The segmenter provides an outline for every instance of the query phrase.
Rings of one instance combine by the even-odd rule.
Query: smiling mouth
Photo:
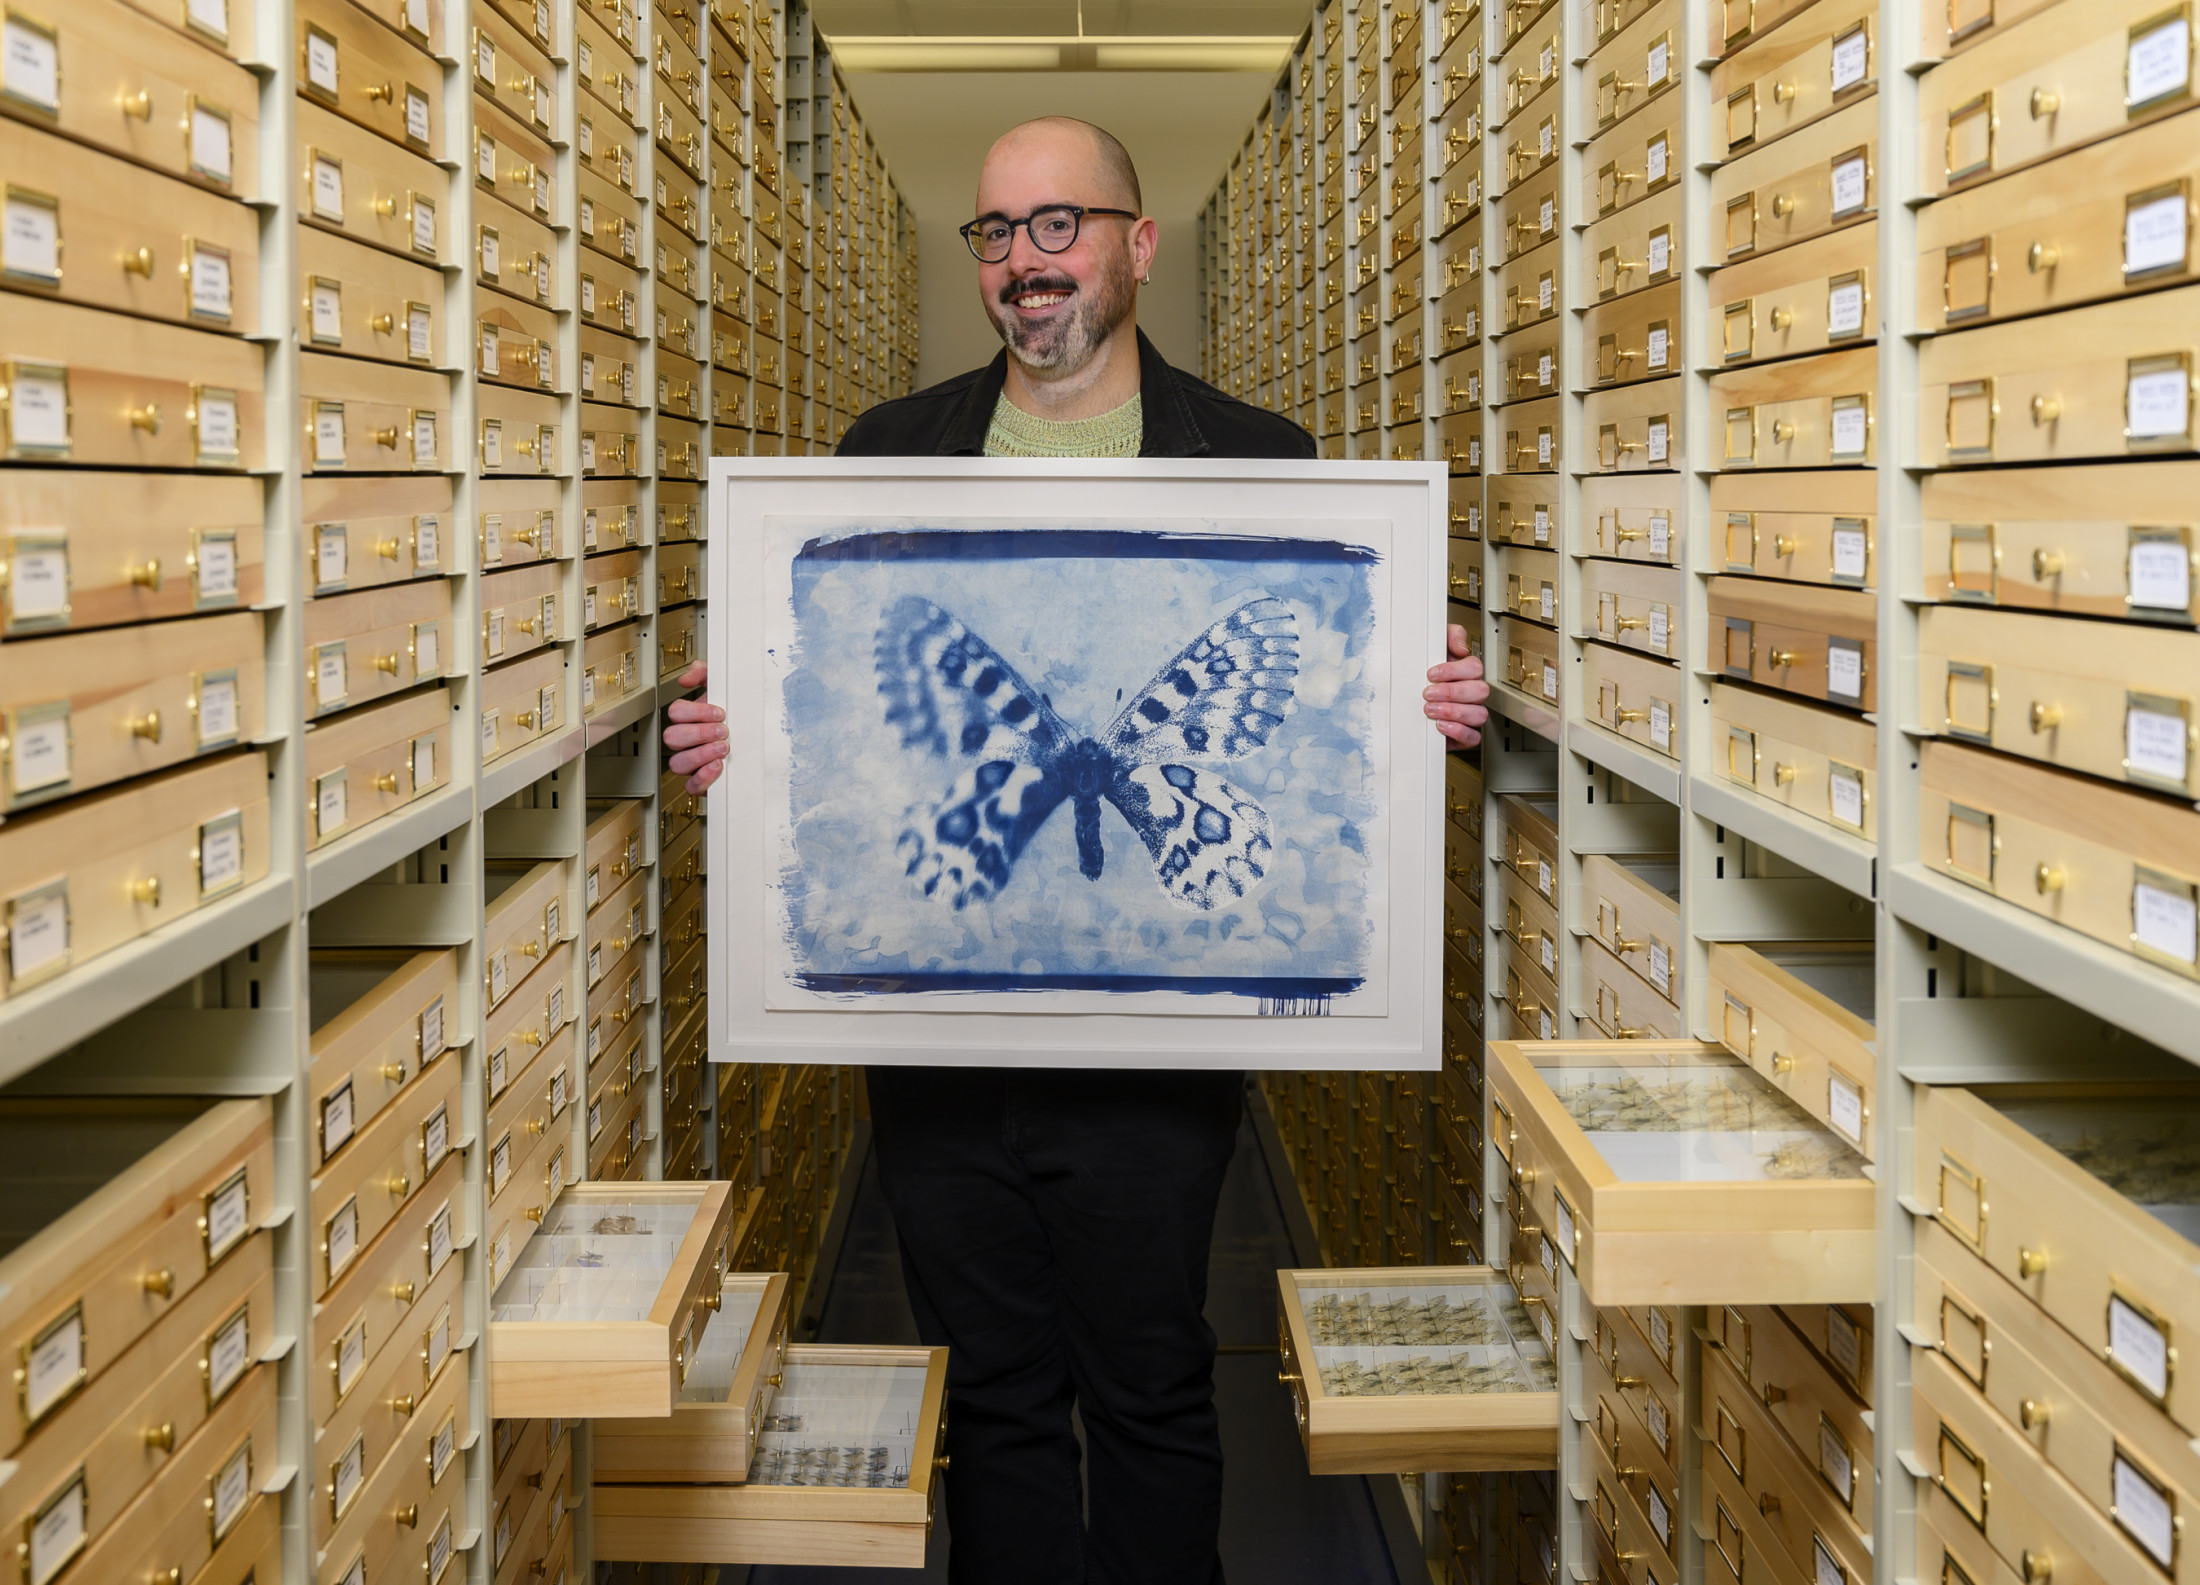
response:
[[[1030,283],[1013,287],[1004,294],[1004,300],[1011,306],[1028,313],[1042,312],[1067,302],[1074,293],[1074,288],[1056,283]]]

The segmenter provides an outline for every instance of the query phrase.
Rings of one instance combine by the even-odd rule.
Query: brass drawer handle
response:
[[[2049,1264],[2049,1258],[2046,1252],[2028,1247],[2020,1247],[2018,1258],[2018,1268],[2020,1276],[2028,1279],[2047,1271]]]
[[[409,1528],[417,1528],[419,1515],[417,1502],[394,1511],[392,1517],[397,1524]]]
[[[2032,555],[2032,570],[2036,581],[2043,581],[2060,576],[2065,569],[2066,560],[2062,553],[2037,548]]]
[[[171,1298],[175,1292],[175,1277],[172,1269],[164,1267],[156,1271],[143,1274],[140,1279],[141,1289],[147,1295],[164,1299]]]
[[[2049,1403],[2027,1397],[2020,1402],[2020,1422],[2022,1429],[2028,1432],[2049,1424],[2052,1413]]]
[[[142,1432],[143,1445],[149,1451],[168,1453],[174,1450],[176,1440],[175,1425],[171,1422],[164,1422],[158,1426],[148,1428]]]
[[[130,718],[128,728],[132,736],[158,744],[162,739],[163,723],[159,713],[156,709],[141,717]]]
[[[128,888],[128,894],[134,902],[157,908],[160,902],[162,886],[159,876],[152,876],[133,881]]]
[[[373,780],[374,789],[379,792],[393,795],[399,791],[399,779],[397,773],[393,771],[377,774]]]
[[[2054,271],[2059,263],[2059,249],[2035,241],[2028,248],[2026,258],[2028,272],[2035,274]]]
[[[2066,874],[2063,869],[2043,862],[2037,866],[2035,877],[2036,890],[2043,895],[2062,890],[2066,883]]]
[[[367,84],[364,90],[365,97],[371,102],[394,103],[394,87],[392,83],[385,81],[379,84]]]
[[[148,247],[142,246],[125,252],[120,257],[120,262],[126,273],[136,274],[149,279],[153,275],[155,262],[152,250]]]
[[[1797,769],[1794,765],[1776,762],[1773,768],[1774,779],[1777,786],[1786,786],[1792,784],[1796,777]]]
[[[164,580],[163,566],[159,558],[150,558],[141,563],[133,563],[126,568],[127,581],[134,586],[146,588],[156,593],[161,590]]]
[[[2063,409],[2058,397],[2035,395],[2030,401],[2030,416],[2035,427],[2043,427],[2058,421]]]
[[[405,1305],[411,1305],[416,1295],[415,1284],[410,1281],[399,1281],[391,1284],[390,1295],[395,1302]]]
[[[391,1175],[386,1181],[385,1187],[393,1198],[401,1200],[408,1195],[411,1187],[409,1175],[401,1173]]]
[[[2031,91],[2028,106],[2031,118],[2036,120],[2054,116],[2058,113],[2060,104],[2059,94],[2035,86]]]
[[[2063,711],[2059,705],[2034,700],[2030,706],[2029,719],[2031,730],[2036,734],[2059,728],[2063,719]]]
[[[1777,669],[1786,669],[1800,664],[1805,658],[1799,650],[1772,647],[1767,650],[1768,664]]]
[[[394,1412],[409,1419],[414,1414],[417,1406],[415,1395],[405,1394],[389,1400],[389,1407]]]
[[[155,436],[159,435],[162,422],[159,403],[149,403],[141,407],[131,408],[128,412],[128,420],[132,427]]]

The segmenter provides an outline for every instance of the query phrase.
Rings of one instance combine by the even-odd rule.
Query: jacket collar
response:
[[[1139,353],[1144,432],[1140,456],[1179,457],[1207,454],[1212,448],[1197,423],[1177,375],[1142,330],[1136,332]],[[985,368],[976,371],[939,440],[938,455],[982,455],[992,415],[1005,387],[1007,354],[1004,348]]]

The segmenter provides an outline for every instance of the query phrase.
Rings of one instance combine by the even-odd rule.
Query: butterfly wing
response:
[[[1045,700],[997,653],[948,612],[920,596],[905,596],[885,611],[876,639],[876,666],[888,724],[900,732],[904,747],[920,747],[942,757],[962,756],[1027,765],[1044,764],[1071,741],[1071,732]]]
[[[1067,794],[1066,784],[1051,771],[1003,760],[991,760],[966,770],[928,812],[911,811],[911,823],[901,832],[895,847],[908,875],[925,895],[947,902],[956,910],[1001,892],[1013,866],[1030,839]]]
[[[1218,775],[1178,764],[1142,765],[1119,771],[1106,795],[1148,848],[1159,887],[1178,905],[1196,911],[1209,911],[1240,898],[1265,878],[1273,854],[1272,825],[1264,808]]]
[[[1242,605],[1212,625],[1168,663],[1111,723],[1101,741],[1123,764],[1152,764],[1163,760],[1239,758],[1263,746],[1292,707],[1299,665],[1296,620],[1285,601],[1265,596]]]

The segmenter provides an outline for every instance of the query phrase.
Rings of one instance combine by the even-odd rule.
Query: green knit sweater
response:
[[[1129,457],[1139,455],[1143,439],[1142,396],[1136,395],[1115,409],[1093,417],[1068,421],[1055,421],[1031,415],[1014,406],[1004,392],[996,404],[985,441],[984,455],[995,457],[1055,458],[1060,457]]]

